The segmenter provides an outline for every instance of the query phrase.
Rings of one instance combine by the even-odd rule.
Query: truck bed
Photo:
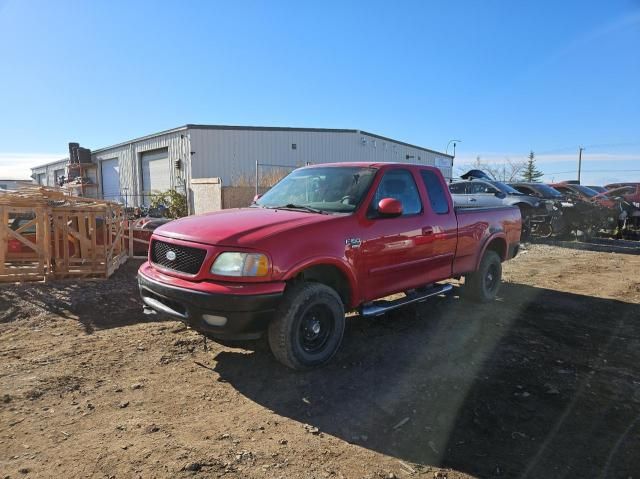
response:
[[[519,208],[515,206],[498,206],[494,207],[454,207],[458,225],[458,240],[455,260],[453,266],[453,275],[459,275],[476,270],[479,261],[484,251],[484,244],[491,238],[497,235],[505,238],[505,248],[503,260],[508,259],[515,254],[520,240],[521,224],[521,216]],[[511,249],[507,245],[514,245]]]

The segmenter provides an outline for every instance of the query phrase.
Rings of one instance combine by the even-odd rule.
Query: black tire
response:
[[[268,328],[268,339],[271,350],[278,361],[290,368],[297,370],[305,370],[323,365],[331,359],[339,348],[343,337],[345,326],[344,306],[340,297],[333,289],[323,284],[310,282],[297,284],[288,288],[282,302]]]
[[[465,280],[464,289],[466,295],[477,302],[486,303],[494,300],[500,287],[501,283],[502,266],[500,256],[494,251],[490,250],[485,252],[477,271],[466,275]]]

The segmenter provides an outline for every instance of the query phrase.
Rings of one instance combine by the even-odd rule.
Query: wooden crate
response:
[[[43,280],[50,268],[49,235],[50,231],[47,227],[47,210],[42,206],[13,206],[0,204],[0,282],[31,280]],[[13,222],[22,218],[29,218],[26,223],[15,229],[9,227]],[[16,252],[11,252],[9,246],[10,241],[17,245],[24,251]]]
[[[127,221],[125,229],[125,242],[128,254],[130,258],[141,259],[146,259],[148,254],[140,255],[135,254],[135,246],[144,246],[147,251],[149,247],[150,241],[135,236],[135,232],[142,232],[149,233],[149,230],[147,230],[142,227],[144,219]]]
[[[128,257],[125,229],[127,225],[122,206],[112,202],[70,196],[61,190],[29,187],[12,192],[3,192],[0,196],[0,282],[17,281],[28,281],[77,277],[95,277],[108,278]],[[20,222],[16,228],[16,218],[21,218]],[[17,241],[21,251],[16,252]]]

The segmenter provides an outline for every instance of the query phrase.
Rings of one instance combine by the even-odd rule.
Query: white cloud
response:
[[[60,160],[65,158],[65,153],[59,153],[50,154],[44,153],[18,153],[0,152],[0,178],[7,179],[29,179],[32,167],[46,163]]]
[[[524,153],[494,152],[485,152],[472,155],[468,154],[457,155],[453,163],[459,165],[464,165],[473,163],[479,155],[482,162],[500,164],[508,160],[516,161],[521,160],[526,160],[528,156],[528,152]],[[602,162],[623,161],[637,161],[640,168],[640,153],[636,154],[627,153],[623,154],[613,153],[589,153],[585,151],[582,158],[583,162],[594,161]],[[548,163],[577,162],[578,158],[578,151],[574,153],[568,154],[535,154],[536,163]]]

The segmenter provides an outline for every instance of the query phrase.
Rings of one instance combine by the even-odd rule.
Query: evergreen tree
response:
[[[539,182],[543,176],[543,172],[537,169],[535,163],[535,155],[533,151],[531,151],[528,157],[528,160],[525,167],[522,177],[524,181],[529,182]]]

